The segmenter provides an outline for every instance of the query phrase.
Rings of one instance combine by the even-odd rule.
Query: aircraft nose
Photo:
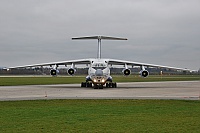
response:
[[[98,76],[103,76],[103,71],[101,69],[97,69],[95,72],[95,75]]]

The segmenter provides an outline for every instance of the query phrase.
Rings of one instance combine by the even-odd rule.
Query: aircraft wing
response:
[[[194,70],[190,70],[186,68],[180,68],[167,66],[152,64],[145,63],[135,62],[122,60],[110,59],[109,60],[109,64],[114,65],[126,65],[124,64],[131,66],[139,66],[154,67],[165,68],[179,70],[188,71],[192,71]]]
[[[65,65],[73,65],[71,64],[76,65],[87,64],[85,65],[90,64],[91,60],[92,59],[80,59],[78,60],[71,60],[67,61],[53,62],[47,63],[35,64],[29,65],[19,66],[4,68],[5,69],[10,69],[19,68],[34,67],[48,66],[52,66],[57,65],[58,66],[63,65],[67,66]]]

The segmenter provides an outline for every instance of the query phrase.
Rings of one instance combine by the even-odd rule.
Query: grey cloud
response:
[[[104,2],[100,0],[58,0],[60,1],[52,0],[1,0],[0,3],[0,55],[1,57],[0,62],[1,66],[12,66],[32,63],[40,63],[44,62],[64,60],[80,58],[96,57],[97,45],[97,41],[72,41],[71,37],[79,36],[100,35],[107,35],[112,36],[127,37],[129,41],[103,41],[103,57],[115,58],[159,64],[196,69],[200,68],[200,47],[199,43],[200,25],[200,1],[196,0],[146,0],[108,0]]]

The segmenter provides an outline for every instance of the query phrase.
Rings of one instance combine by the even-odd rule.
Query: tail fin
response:
[[[86,37],[76,37],[72,38],[72,40],[87,39],[98,39],[98,51],[97,58],[100,59],[101,57],[101,39],[108,40],[129,40],[126,38],[121,38],[115,37],[101,36],[88,36]]]

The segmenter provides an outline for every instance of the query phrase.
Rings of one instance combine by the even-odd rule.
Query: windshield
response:
[[[106,64],[104,63],[96,63],[92,64],[92,67],[96,69],[98,69],[96,68],[102,69],[106,68]]]
[[[102,70],[106,68],[107,67],[91,67],[95,69],[95,70],[100,69]]]

